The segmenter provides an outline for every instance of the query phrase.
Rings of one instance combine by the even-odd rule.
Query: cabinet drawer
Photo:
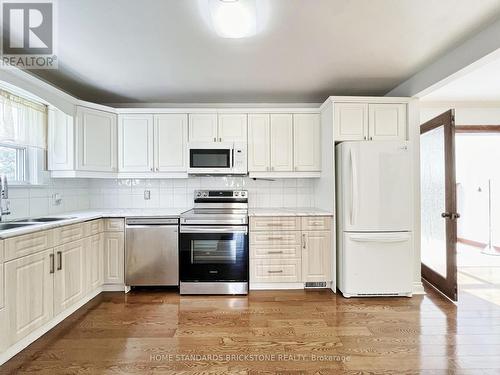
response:
[[[62,244],[78,240],[84,237],[83,224],[79,223],[56,228],[54,230],[54,246],[58,246]]]
[[[124,230],[124,220],[122,219],[105,219],[103,220],[104,224],[104,231],[107,232],[123,232]]]
[[[103,230],[103,224],[101,219],[97,219],[99,220],[94,220],[83,223],[84,229],[84,237],[87,237],[96,235],[102,232]]]
[[[5,261],[12,260],[24,256],[36,253],[43,250],[53,247],[53,230],[47,230],[9,238],[4,241]]]
[[[281,231],[290,230],[288,231],[300,230],[300,217],[252,217],[250,220],[250,230],[257,231]]]
[[[250,256],[254,258],[291,258],[300,257],[301,239],[300,232],[296,231],[294,232],[255,232],[250,234]]]
[[[331,218],[329,217],[315,216],[311,216],[309,217],[302,217],[301,220],[301,227],[303,231],[320,230],[330,230],[331,226]]]
[[[251,276],[250,282],[301,282],[301,259],[295,259],[283,260],[279,259],[254,259],[250,260]]]

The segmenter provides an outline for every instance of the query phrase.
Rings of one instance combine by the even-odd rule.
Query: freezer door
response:
[[[342,145],[342,163],[341,168],[342,190],[342,210],[343,230],[351,232],[404,231],[410,231],[411,205],[411,170],[409,146],[407,142],[374,141],[372,142],[347,142]]]
[[[341,290],[346,296],[365,295],[409,295],[412,291],[412,250],[411,243],[412,235],[408,232],[396,232],[394,233],[344,233],[343,242],[343,258],[341,263],[343,279]]]

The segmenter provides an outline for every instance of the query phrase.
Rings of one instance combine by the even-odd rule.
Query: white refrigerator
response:
[[[411,226],[412,188],[409,142],[391,141],[371,141],[369,142],[343,142],[336,146],[336,164],[337,240],[338,288],[345,297],[372,296],[412,296],[412,237]]]

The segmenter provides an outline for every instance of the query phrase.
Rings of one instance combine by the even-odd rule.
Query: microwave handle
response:
[[[234,147],[232,147],[231,150],[231,169],[234,169]]]

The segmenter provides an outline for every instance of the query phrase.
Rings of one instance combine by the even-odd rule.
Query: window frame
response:
[[[15,173],[16,177],[13,181],[10,181],[10,184],[16,185],[17,184],[21,185],[22,184],[28,184],[29,182],[27,178],[27,168],[28,162],[27,157],[28,151],[26,146],[24,146],[2,142],[0,142],[0,147],[15,150],[16,152],[16,169]]]

